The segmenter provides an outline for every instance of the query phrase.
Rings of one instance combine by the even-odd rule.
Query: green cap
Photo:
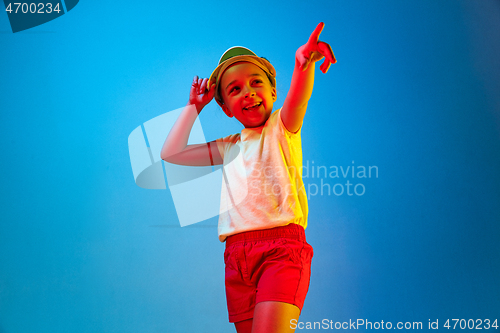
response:
[[[273,87],[277,86],[275,81],[276,73],[274,68],[269,61],[261,57],[259,57],[253,52],[247,48],[239,46],[235,46],[230,48],[224,52],[220,59],[217,67],[210,76],[207,86],[210,87],[214,82],[216,85],[215,95],[214,97],[219,105],[223,104],[219,89],[220,78],[226,69],[233,64],[239,62],[249,62],[261,68],[268,76]]]

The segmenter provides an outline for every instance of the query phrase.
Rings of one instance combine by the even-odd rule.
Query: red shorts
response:
[[[293,223],[286,226],[269,229],[245,232],[230,236],[226,240],[226,249],[224,255],[226,296],[229,315],[229,321],[233,323],[253,318],[254,307],[257,303],[265,301],[278,301],[296,305],[301,311],[309,286],[311,261],[313,254],[313,249],[306,241],[303,227]]]

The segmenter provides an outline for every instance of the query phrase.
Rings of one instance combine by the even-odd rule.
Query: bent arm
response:
[[[223,160],[220,154],[215,141],[202,144],[187,145],[188,139],[195,120],[199,113],[196,107],[188,104],[181,113],[167,137],[161,150],[161,159],[170,163],[191,166],[206,166],[222,164]]]

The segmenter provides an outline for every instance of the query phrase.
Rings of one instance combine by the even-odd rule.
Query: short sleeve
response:
[[[229,148],[233,145],[239,140],[240,134],[233,134],[228,136],[221,138],[215,140],[218,149],[221,157],[224,161],[224,157]]]
[[[274,120],[277,122],[276,126],[279,126],[281,132],[291,138],[300,137],[302,126],[302,124],[297,132],[290,132],[285,126],[282,120],[281,115],[282,108],[281,108],[275,113],[277,113],[276,118],[278,119]]]

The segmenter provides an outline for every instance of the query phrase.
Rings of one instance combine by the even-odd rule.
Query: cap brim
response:
[[[221,76],[228,67],[238,62],[249,62],[257,66],[265,72],[269,74],[272,81],[272,85],[275,86],[275,79],[276,73],[274,68],[269,61],[260,57],[256,56],[246,55],[241,55],[232,57],[219,64],[209,77],[208,86],[209,88],[214,82],[216,85],[216,100],[220,105],[220,96],[218,96],[218,87],[219,81]]]

